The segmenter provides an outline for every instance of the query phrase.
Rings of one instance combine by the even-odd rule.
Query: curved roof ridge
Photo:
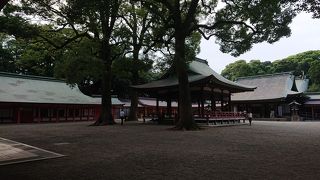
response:
[[[267,77],[271,76],[270,77],[274,76],[285,75],[293,75],[293,71],[287,71],[289,72],[284,72],[269,74],[263,74],[259,75],[249,76],[238,77],[236,80],[236,81],[242,79],[249,79],[249,78],[251,79],[256,78]]]
[[[202,61],[204,60],[200,59],[201,61],[195,60],[197,61],[192,61],[189,65],[189,70],[195,73],[205,76],[212,76],[218,80],[219,81],[225,84],[228,84],[242,88],[256,89],[254,88],[257,88],[253,86],[249,86],[232,81],[227,79],[213,70],[209,65],[203,62]]]
[[[61,82],[65,83],[65,81],[60,79],[53,78],[53,77],[40,76],[30,75],[20,74],[5,72],[1,72],[0,70],[0,76],[5,77],[24,78],[23,79],[39,80],[48,81]]]

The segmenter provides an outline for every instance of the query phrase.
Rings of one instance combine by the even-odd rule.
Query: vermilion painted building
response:
[[[36,76],[22,75],[0,72],[0,123],[22,123],[45,122],[91,121],[95,120],[99,117],[101,106],[101,101],[83,94],[77,86],[71,87],[63,81],[52,78]]]
[[[194,111],[195,118],[202,119],[202,120],[210,116],[212,120],[219,116],[224,116],[223,118],[227,119],[232,116],[233,117],[239,113],[231,113],[231,93],[236,93],[249,91],[253,91],[257,87],[239,84],[226,79],[210,68],[207,61],[202,59],[197,58],[188,64],[188,78],[191,96],[191,100],[194,104],[198,104],[198,108],[192,108],[199,111]],[[132,88],[141,93],[146,94],[150,97],[155,98],[155,108],[158,119],[167,119],[163,115],[167,115],[169,120],[172,120],[172,116],[177,114],[172,113],[179,111],[178,104],[173,104],[173,102],[178,102],[179,92],[179,83],[178,78],[173,68],[170,68],[160,79],[141,85],[132,86]],[[163,114],[160,103],[162,101],[166,101],[166,112]],[[177,106],[175,109],[174,105]]]

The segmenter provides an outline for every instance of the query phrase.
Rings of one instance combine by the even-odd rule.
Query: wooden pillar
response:
[[[72,115],[73,117],[72,116],[74,122],[75,120],[75,109],[76,108],[72,107],[73,111]]]
[[[229,91],[229,95],[228,99],[229,97],[228,102],[228,106],[229,112],[233,111],[231,109],[231,93]]]
[[[60,108],[56,107],[56,122],[59,122],[59,109]]]
[[[246,102],[245,107],[245,111],[248,112],[248,104]]]
[[[49,122],[53,121],[52,120],[52,118],[53,112],[51,106],[48,107],[48,112]]]
[[[17,117],[17,123],[18,125],[21,121],[21,113],[20,108],[17,108],[17,113],[16,111],[17,115],[16,114]]]
[[[159,120],[160,117],[159,106],[159,100],[157,96],[156,101],[156,112]]]
[[[215,111],[215,107],[216,109],[215,105],[216,107],[215,101],[214,88],[211,88],[211,111]]]
[[[200,118],[201,113],[200,106],[200,100],[198,99],[197,103],[198,101],[198,115]]]
[[[69,120],[67,119],[68,117],[68,107],[65,107],[65,121]]]
[[[214,92],[213,97],[213,111],[216,111],[216,94]]]
[[[201,117],[204,118],[204,90],[202,86],[201,91]]]
[[[38,122],[42,121],[41,110],[40,106],[38,109],[38,118],[37,122],[40,123]]]
[[[87,114],[87,121],[91,120],[88,118],[90,117],[89,112],[89,107],[88,106],[84,107],[86,108]]]
[[[172,108],[171,103],[172,105],[171,100],[171,98],[168,98],[167,101],[167,114],[170,118],[172,114]]]
[[[223,90],[221,89],[220,101],[221,107],[221,111],[223,111]]]
[[[312,120],[314,120],[315,119],[314,114],[314,105],[311,106],[312,116]]]

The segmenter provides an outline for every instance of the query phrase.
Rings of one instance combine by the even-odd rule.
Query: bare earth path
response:
[[[19,179],[23,180],[52,179],[66,180],[73,179],[77,180],[86,179],[146,179],[150,180],[155,179],[253,179],[320,179],[320,122],[253,122],[253,126],[242,126],[207,128],[200,131],[187,132],[167,130],[171,126],[145,125],[138,123],[128,123],[123,126],[88,127],[89,121],[80,123],[35,124],[23,125],[0,125],[0,137],[10,139],[65,155],[65,157],[54,159],[3,166],[0,166],[0,180],[12,180]]]

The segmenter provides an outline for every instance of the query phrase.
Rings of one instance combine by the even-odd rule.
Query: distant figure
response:
[[[248,117],[247,118],[248,115],[246,111],[243,111],[243,114],[245,118],[243,119],[243,123],[245,123],[245,121]]]
[[[122,126],[125,118],[125,113],[122,108],[120,111],[121,124]]]
[[[252,120],[252,116],[253,116],[251,112],[249,112],[248,115],[249,123],[251,127]]]
[[[274,118],[275,116],[275,114],[274,110],[271,110],[270,113],[270,118]]]

